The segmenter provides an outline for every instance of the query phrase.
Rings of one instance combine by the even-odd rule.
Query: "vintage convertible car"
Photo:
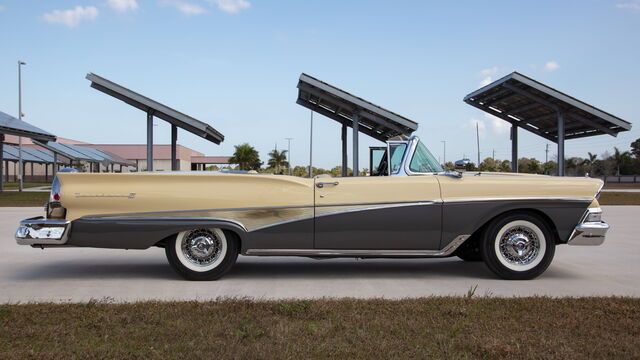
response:
[[[144,173],[115,174],[59,173],[53,183],[50,200],[45,206],[46,218],[40,217],[22,221],[15,235],[18,244],[40,247],[88,247],[134,249],[146,249],[153,246],[163,247],[170,264],[184,278],[192,280],[210,280],[219,278],[233,266],[239,253],[246,256],[301,256],[317,258],[346,257],[369,258],[408,258],[457,256],[467,261],[483,261],[497,275],[506,279],[532,279],[544,272],[553,259],[556,244],[601,245],[610,226],[601,220],[601,210],[596,199],[604,183],[596,179],[496,173],[446,173],[417,137],[391,140],[378,154],[373,154],[377,164],[371,176],[334,178],[321,176],[312,179],[287,176],[240,173]]]

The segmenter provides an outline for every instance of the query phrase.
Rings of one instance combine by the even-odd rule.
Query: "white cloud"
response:
[[[560,66],[558,62],[554,61],[547,61],[544,66],[544,70],[549,72],[557,70]]]
[[[491,67],[493,68],[489,68],[481,70],[479,73],[482,76],[493,76],[497,73],[498,69],[498,67]]]
[[[473,131],[475,135],[476,127],[476,123],[480,136],[484,136],[486,129],[486,123],[482,120],[474,118],[471,118],[468,123],[468,125]]]
[[[498,67],[490,67],[492,68],[487,68],[482,70],[478,73],[482,78],[481,82],[480,83],[480,87],[483,87],[493,82],[493,77],[497,74],[498,70]]]
[[[126,12],[130,10],[135,10],[138,8],[138,4],[136,0],[108,0],[106,4],[111,8],[116,11],[121,12]]]
[[[75,8],[66,10],[54,10],[49,13],[45,13],[42,17],[46,22],[56,24],[62,24],[69,27],[74,27],[78,25],[81,21],[90,20],[94,20],[98,16],[99,12],[97,8],[93,6],[81,7],[83,6],[76,6]]]
[[[640,11],[640,0],[631,0],[631,1],[623,3],[620,3],[616,4],[617,9],[618,8],[627,9],[634,11]]]
[[[249,1],[245,0],[207,0],[212,4],[216,5],[221,10],[225,12],[234,14],[240,12],[241,10],[248,9],[251,5]]]
[[[484,114],[485,119],[491,121],[492,128],[494,133],[498,135],[502,135],[507,133],[510,130],[511,126],[509,123],[499,118],[487,113]]]
[[[178,0],[172,1],[166,0],[168,1],[162,1],[161,4],[163,6],[170,6],[175,8],[180,11],[183,15],[190,16],[199,15],[205,13],[206,11],[204,8],[196,4]]]

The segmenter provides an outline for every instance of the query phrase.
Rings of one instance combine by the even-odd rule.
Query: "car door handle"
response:
[[[337,185],[340,183],[336,181],[334,182],[320,182],[316,183],[316,187],[321,188],[322,188],[326,185]]]

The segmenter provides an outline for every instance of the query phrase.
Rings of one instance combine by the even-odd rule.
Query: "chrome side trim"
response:
[[[276,206],[254,207],[230,208],[199,209],[181,210],[172,210],[153,212],[141,212],[125,213],[103,214],[90,215],[86,217],[94,218],[113,217],[129,216],[148,215],[157,215],[166,214],[181,213],[204,212],[236,211],[264,210],[279,209],[309,208],[313,208],[315,206],[312,204],[308,205],[296,205]]]
[[[294,219],[274,223],[260,227],[250,230],[250,232],[254,232],[257,231],[262,230],[280,225],[283,225],[299,221],[310,220],[314,218],[314,216],[309,216],[305,217]]]
[[[396,205],[400,206],[417,205],[425,205],[438,204],[443,202],[439,199],[433,199],[435,200],[413,201],[404,201],[382,202],[371,202],[349,203],[341,203],[323,204],[319,204],[315,207],[324,207],[345,206],[357,206],[361,205],[368,206],[373,206]]]
[[[247,228],[241,223],[237,221],[229,219],[224,218],[202,217],[174,217],[170,218],[162,217],[82,217],[77,220],[102,221],[106,222],[111,221],[159,221],[178,220],[182,221],[186,220],[201,221],[219,221],[231,223],[240,227],[247,233]]]
[[[471,235],[460,235],[444,248],[440,250],[362,250],[340,249],[248,249],[244,254],[250,256],[292,256],[321,257],[325,256],[350,257],[443,257],[451,255],[454,251],[468,239]]]
[[[479,198],[466,198],[446,200],[443,201],[444,204],[455,203],[480,202],[486,202],[509,201],[571,201],[590,202],[594,199],[591,197],[541,197],[509,197],[499,198],[495,197]]]
[[[403,203],[394,203],[381,205],[363,204],[366,205],[371,205],[371,206],[353,209],[348,209],[325,213],[316,213],[315,216],[316,218],[328,216],[339,215],[349,213],[365,211],[377,210],[384,209],[401,207],[420,206],[425,206],[438,204],[441,202],[431,201],[427,201],[423,202]],[[353,206],[345,204],[345,205],[338,204],[336,205],[329,205],[338,207],[341,206]],[[323,207],[329,207],[328,205]]]

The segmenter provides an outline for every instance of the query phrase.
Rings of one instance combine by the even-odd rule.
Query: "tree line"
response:
[[[599,156],[588,151],[586,157],[572,157],[565,159],[565,171],[568,176],[584,176],[588,174],[593,176],[630,175],[640,174],[640,138],[630,143],[630,150],[624,150],[614,147],[612,152],[607,151]],[[280,174],[288,174],[290,170],[292,175],[302,177],[308,177],[308,166],[296,166],[291,169],[287,159],[287,151],[274,149],[269,154],[269,158],[265,167],[256,149],[247,143],[236,145],[233,156],[228,161],[236,167],[226,166],[225,169],[265,172]],[[543,162],[533,158],[522,157],[518,159],[518,170],[523,173],[550,174],[557,174],[557,161],[552,160]],[[473,161],[466,165],[466,171],[511,172],[511,161],[495,159],[487,156],[478,166]],[[342,176],[342,166],[336,166],[331,169],[327,169],[312,167],[313,175],[328,174],[335,177]],[[444,163],[444,168],[453,170],[456,166],[451,162]],[[352,168],[347,168],[347,175],[351,176],[353,172]],[[362,169],[360,175],[368,174],[368,169]],[[218,166],[211,166],[208,170],[218,170]]]

